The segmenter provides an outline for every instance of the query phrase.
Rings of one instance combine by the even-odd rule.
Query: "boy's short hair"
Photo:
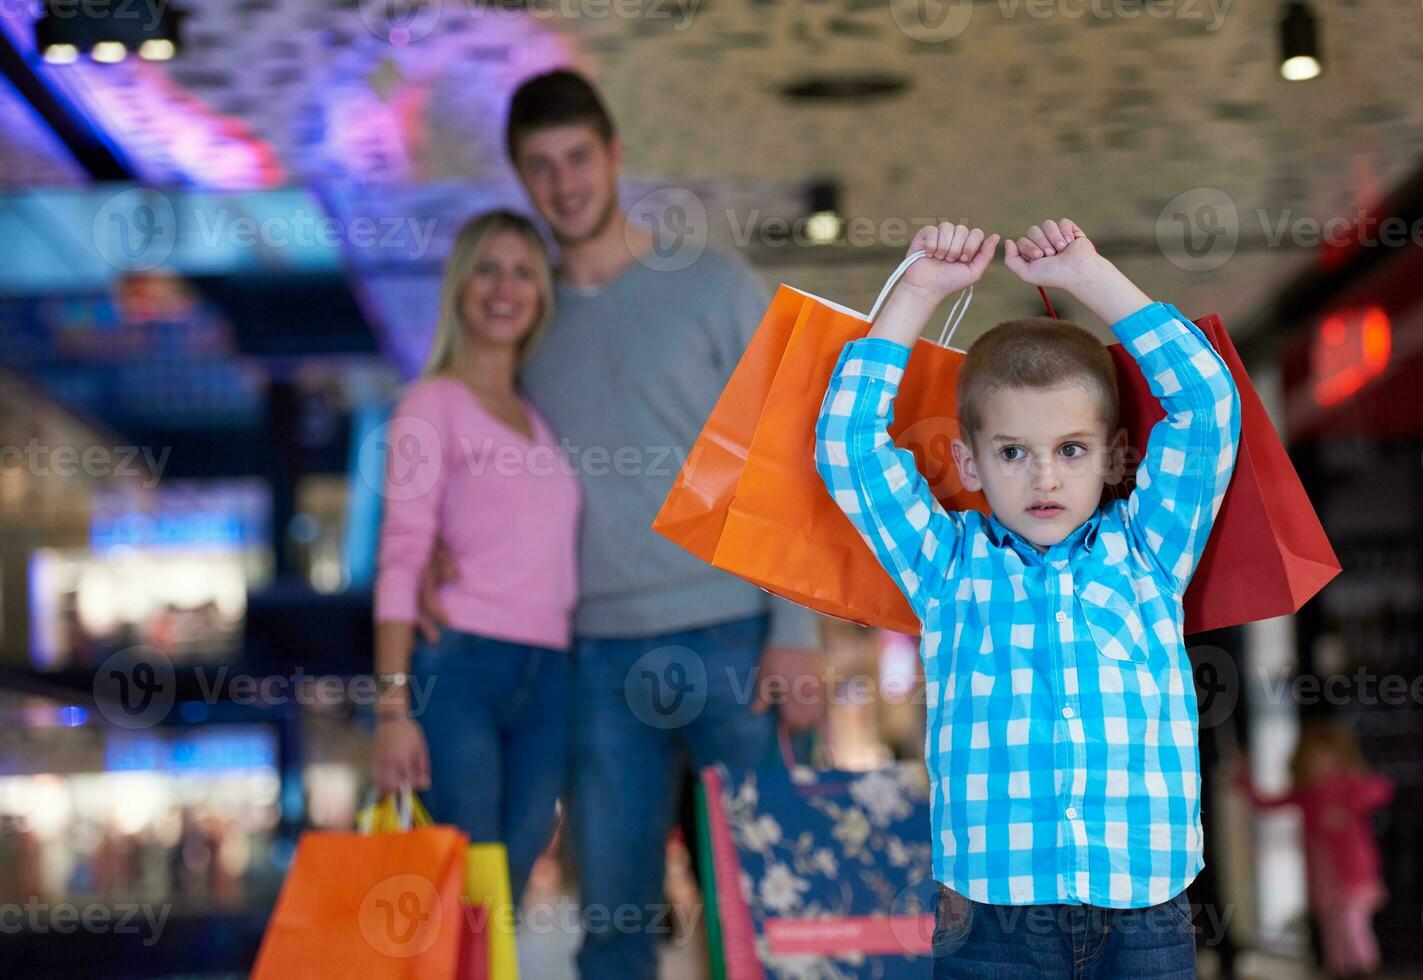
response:
[[[1119,406],[1115,363],[1104,345],[1089,330],[1075,324],[1046,317],[1030,317],[1000,323],[975,340],[969,348],[958,378],[957,407],[962,433],[971,446],[985,424],[984,413],[990,395],[999,388],[1052,388],[1070,384],[1081,385],[1096,404],[1109,438],[1118,426]]]
[[[558,69],[529,79],[520,85],[512,97],[506,124],[506,150],[509,160],[514,162],[519,138],[534,130],[554,126],[585,123],[593,126],[605,142],[610,142],[615,134],[613,120],[593,85],[582,74],[566,69]]]

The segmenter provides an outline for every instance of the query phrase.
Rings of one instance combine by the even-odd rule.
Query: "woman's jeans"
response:
[[[975,902],[940,884],[937,901],[933,946],[935,980],[1028,980],[1194,980],[1196,959],[1192,912],[1185,891],[1161,904],[1140,909],[1117,909],[1078,904],[996,905]]]
[[[431,788],[423,797],[435,822],[453,824],[468,834],[471,842],[503,842],[507,847],[513,899],[517,904],[533,865],[550,838],[555,824],[555,803],[563,790],[568,752],[571,657],[568,652],[492,639],[444,628],[437,644],[419,643],[412,657],[412,714],[424,731],[430,755]],[[415,702],[416,691],[426,696],[423,705]]]

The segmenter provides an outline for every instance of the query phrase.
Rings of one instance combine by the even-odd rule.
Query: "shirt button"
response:
[[[1054,567],[1059,569],[1064,568],[1066,564],[1065,560],[1057,560],[1052,563]]]
[[[1064,718],[1071,719],[1074,715],[1074,709],[1070,706],[1065,706],[1062,710],[1062,714]]]
[[[1065,811],[1066,817],[1070,819],[1074,819],[1078,816],[1075,807],[1068,807]]]
[[[1060,623],[1065,621],[1067,618],[1065,611],[1058,611],[1056,614],[1056,621]]]

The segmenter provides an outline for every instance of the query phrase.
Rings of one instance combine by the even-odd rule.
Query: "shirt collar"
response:
[[[1097,538],[1102,508],[1098,507],[1086,521],[1062,541],[1050,547],[1047,552],[1042,552],[1016,532],[1006,527],[992,512],[987,523],[987,534],[994,545],[999,547],[1012,546],[1022,555],[1035,557],[1040,560],[1049,561],[1078,558],[1083,554],[1090,552]]]

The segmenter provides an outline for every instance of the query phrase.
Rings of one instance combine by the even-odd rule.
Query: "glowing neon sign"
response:
[[[1312,392],[1315,402],[1322,407],[1337,405],[1357,392],[1366,384],[1385,370],[1390,356],[1392,331],[1390,317],[1381,306],[1375,305],[1364,309],[1336,312],[1326,317],[1317,327],[1311,345],[1310,355]]]

